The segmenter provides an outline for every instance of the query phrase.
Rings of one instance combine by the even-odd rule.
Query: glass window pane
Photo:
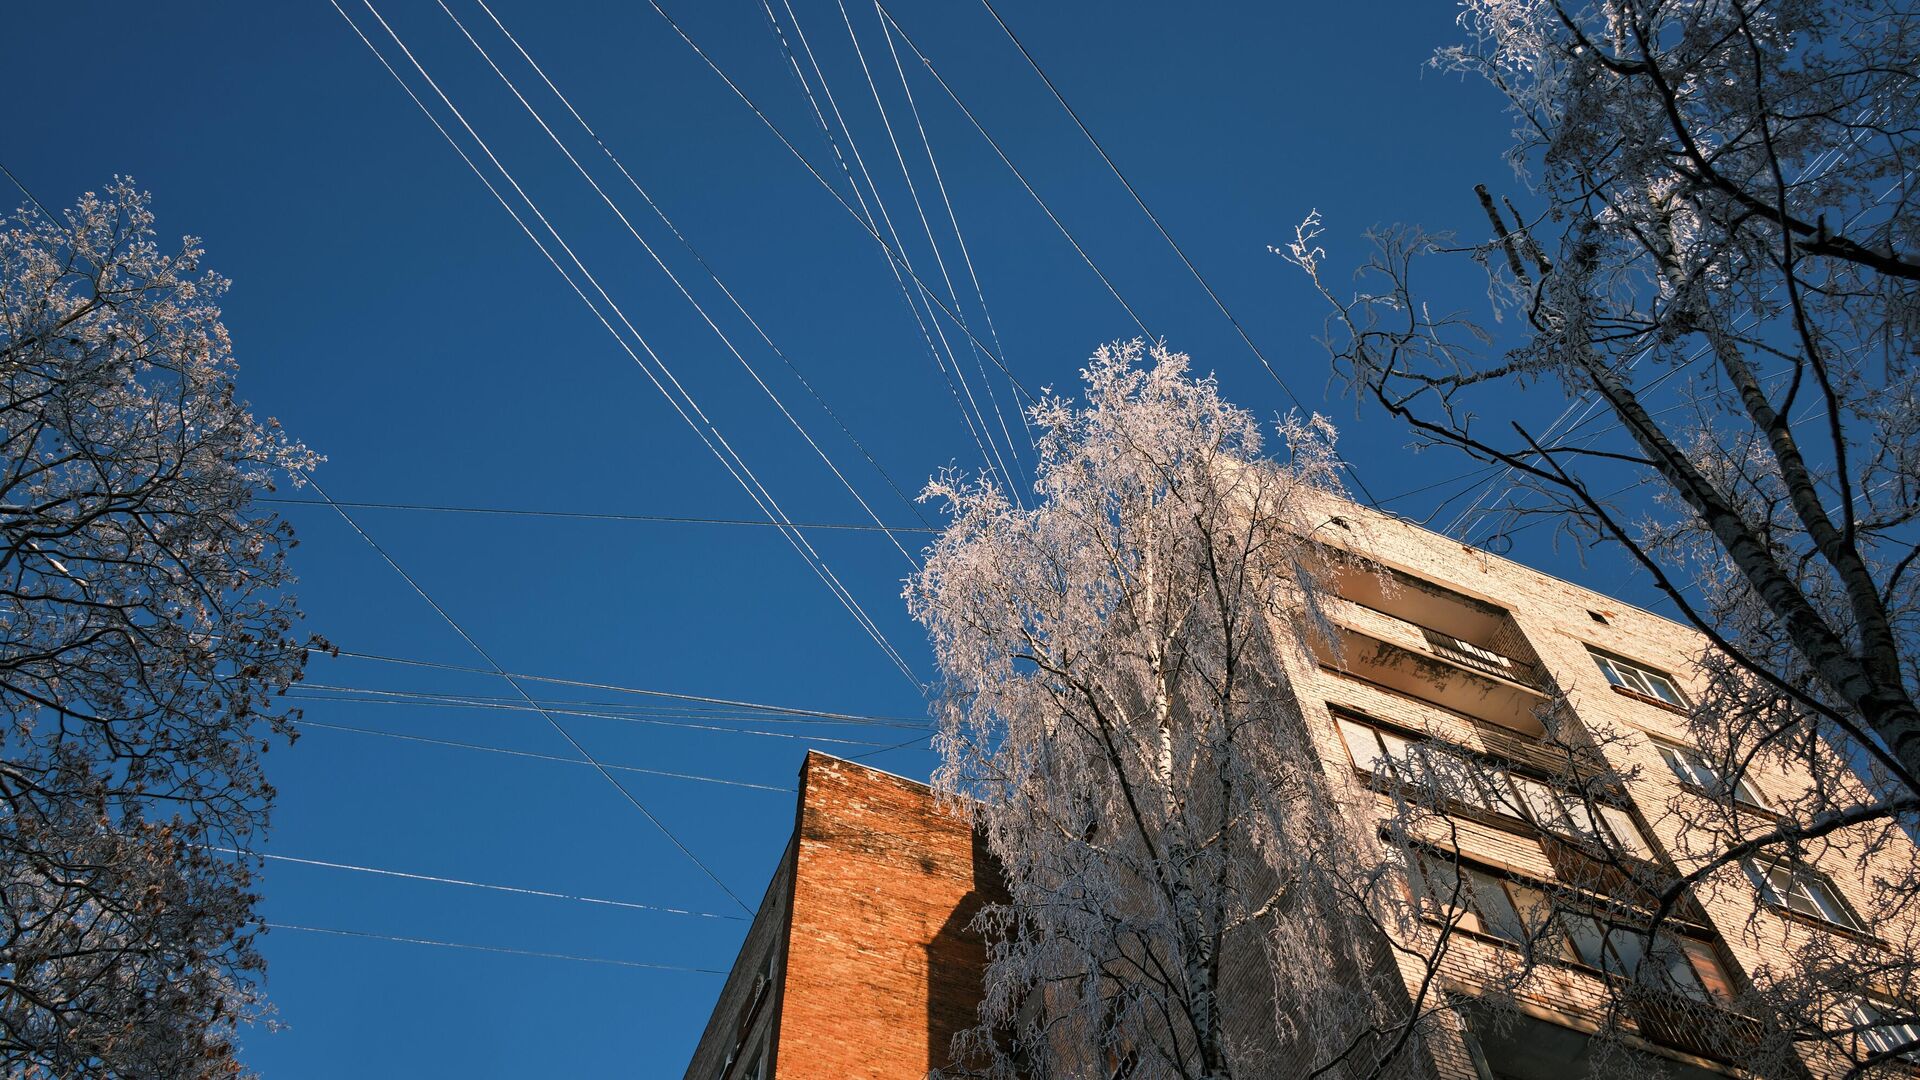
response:
[[[1604,970],[1629,977],[1636,977],[1640,975],[1647,944],[1646,939],[1640,932],[1617,926],[1610,926],[1605,929],[1610,963]]]
[[[1370,773],[1379,771],[1378,767],[1384,756],[1379,746],[1374,730],[1342,717],[1336,717],[1337,723],[1355,766]]]
[[[1816,913],[1829,921],[1851,928],[1855,928],[1855,922],[1829,886],[1824,882],[1810,876],[1801,875],[1801,883],[1805,891],[1817,909]]]
[[[1524,943],[1527,938],[1526,930],[1501,881],[1483,872],[1469,869],[1468,875],[1473,893],[1473,904],[1481,919],[1482,927],[1486,932],[1516,943]]]
[[[1548,896],[1536,889],[1508,881],[1506,889],[1529,939],[1536,941],[1541,949],[1553,957],[1565,959],[1571,956],[1564,933],[1555,928],[1553,904]]]
[[[1603,939],[1600,924],[1590,917],[1581,915],[1563,914],[1561,922],[1572,944],[1576,957],[1587,966],[1598,969],[1605,969],[1606,963],[1603,954]]]
[[[1590,807],[1582,796],[1571,793],[1559,793],[1558,800],[1563,809],[1562,820],[1570,835],[1582,839],[1604,844],[1607,835],[1595,820]]]
[[[1679,943],[1691,962],[1693,971],[1708,994],[1723,1001],[1732,1001],[1735,997],[1733,985],[1722,968],[1711,945],[1704,941],[1688,937],[1678,938]]]
[[[1770,809],[1769,805],[1743,776],[1735,782],[1733,793],[1738,800],[1763,809]]]
[[[1598,808],[1620,850],[1641,859],[1653,859],[1652,850],[1628,813],[1620,808],[1604,805]]]
[[[1612,685],[1630,688],[1623,675],[1610,658],[1595,654],[1596,663],[1607,679]]]
[[[1649,671],[1641,671],[1641,675],[1652,694],[1667,703],[1679,707],[1685,707],[1685,703],[1671,681],[1662,675]]]
[[[1662,933],[1656,940],[1650,953],[1651,963],[1646,964],[1642,972],[1643,980],[1665,989],[1677,992],[1704,1002],[1708,996],[1686,953],[1676,938]]]
[[[1531,818],[1544,828],[1564,831],[1568,827],[1563,820],[1564,810],[1553,789],[1544,784],[1523,776],[1511,776],[1512,780]]]
[[[1414,744],[1408,740],[1392,733],[1384,731],[1375,732],[1385,749],[1384,753],[1389,764],[1403,767],[1409,764]]]

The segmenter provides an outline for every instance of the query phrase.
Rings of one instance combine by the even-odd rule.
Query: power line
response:
[[[778,410],[877,526],[883,526],[880,518],[856,488],[710,315],[582,164],[494,59],[443,0],[437,0],[439,6],[575,169],[619,220],[628,232],[702,319]],[[916,565],[914,557],[889,534],[889,539],[910,565]],[[666,216],[649,197],[648,202],[664,220]]]
[[[335,505],[336,512],[389,567],[405,581],[408,585],[496,674],[504,678],[527,703],[542,715],[558,734],[636,809],[645,817],[690,861],[744,911],[751,911],[739,897],[622,784],[555,719],[539,707],[521,684],[505,671],[478,641],[374,540],[344,508]],[[323,499],[329,498],[323,487],[309,476],[306,480]]]
[[[478,882],[462,879],[353,864],[260,852],[249,853],[230,848],[210,846],[209,850],[240,856],[253,856],[278,862],[362,873],[371,875],[457,886],[544,898],[559,899],[589,904],[694,917],[735,921],[744,921],[744,916],[684,909],[652,904],[609,899],[545,890]]]
[[[585,765],[589,763],[578,759],[458,741],[330,723],[302,718],[288,721],[299,727],[365,735],[572,765]],[[707,776],[610,763],[603,763],[607,769],[772,792],[789,793],[796,789]]]
[[[723,721],[742,721],[812,725],[852,725],[888,727],[906,729],[926,729],[930,722],[902,717],[870,717],[850,715],[833,718],[823,718],[780,711],[760,711],[703,706],[697,703],[634,701],[598,701],[563,698],[543,698],[541,704],[557,708],[617,710],[616,715]],[[361,687],[303,681],[289,691],[293,693],[318,692],[325,694],[360,694],[431,698],[485,703],[514,702],[514,697]]]
[[[947,81],[932,64],[930,59],[898,23],[882,4],[876,3],[876,8],[894,33],[900,37],[979,135],[983,138],[1056,228],[1118,303],[1143,336],[1152,340],[1154,335],[1108,277],[1019,168]]]
[[[809,173],[894,260],[902,258],[888,243],[833,186],[752,99],[680,25],[656,0],[648,0],[649,5],[687,46],[714,72]],[[997,352],[975,337],[960,318],[909,269],[908,273],[926,296],[962,330],[1004,373],[1018,392],[1030,401],[1038,401],[1037,397],[1021,383]]]
[[[888,264],[933,362],[981,456],[984,469],[994,471],[994,458],[982,436],[986,423],[976,408],[970,411],[971,390],[964,399],[954,377],[964,386],[964,375],[932,303],[927,303],[923,314],[922,303],[934,299],[913,268],[900,235],[865,158],[790,4],[782,1],[820,87],[873,199],[871,207],[851,171],[808,79],[768,0],[762,0],[763,10],[829,146],[859,204],[865,226],[877,236],[876,209],[893,243],[887,248]],[[918,295],[908,284],[910,278],[919,289]]]
[[[794,522],[785,525],[765,520],[604,512],[583,512],[396,502],[380,502],[339,500],[338,505],[361,509],[374,509],[591,521],[792,528],[805,530],[935,534],[941,531],[931,527],[877,525],[850,523]],[[256,501],[270,504],[328,506],[325,501],[284,497],[258,497]]]
[[[0,163],[0,174],[4,174],[13,185],[20,190],[44,218],[57,225],[58,221],[47,209],[34,193],[7,168],[4,163]]]
[[[484,0],[475,0],[484,12],[629,184],[681,244],[763,342],[781,361],[887,483],[904,504],[926,525],[916,502],[904,492],[880,463],[818,392],[790,358],[773,341],[757,320],[751,315],[706,259],[638,182],[616,154],[487,4]]]
[[[1245,344],[1296,408],[1305,409],[1304,404],[1273,366],[1195,264],[1158,218],[1044,70],[993,6],[990,0],[981,0],[984,7],[1029,65],[1168,245],[1172,249]],[[1343,463],[1350,476],[1370,503],[1374,497],[1351,464]]]
[[[881,27],[898,77],[944,206],[952,231],[989,334],[996,348],[1006,353],[1001,341],[956,213],[897,49],[883,17]],[[975,351],[976,363],[1010,451],[1019,459],[983,361]],[[1024,411],[1016,409],[1027,436],[1030,450],[1036,449],[1032,427]],[[843,0],[839,0],[841,12],[851,31],[851,24]]]
[[[386,692],[380,695],[362,698],[293,696],[301,700],[328,701],[349,704],[410,705],[449,709],[469,709],[508,712],[534,711],[546,717],[561,716],[616,720],[628,723],[735,734],[857,746],[881,745],[870,740],[779,732],[654,718],[535,705],[531,706],[480,700],[463,700],[456,697],[396,692]]]
[[[891,148],[933,256],[949,298],[956,312],[963,307],[921,199],[884,102],[868,64],[864,50],[845,7],[844,0],[839,0],[838,6],[862,73],[869,88]],[[948,357],[953,366],[962,391],[966,393],[968,404],[977,418],[1016,505],[1022,505],[1017,477],[1000,454],[998,444],[994,442],[992,432],[953,351],[949,348]],[[930,142],[921,126],[920,135],[944,201],[946,197],[944,182],[940,180],[937,165],[934,161]],[[1000,423],[1010,457],[1018,464],[1018,454],[1002,417]],[[789,0],[782,0],[783,5],[801,37],[802,44],[806,47],[806,40],[799,28],[797,17]],[[981,364],[981,376],[998,415],[998,401],[991,394],[991,385]],[[954,218],[950,199],[947,205],[950,220]],[[917,126],[919,122],[917,107],[912,108]],[[958,235],[957,220],[954,220],[954,232]],[[911,108],[912,102],[910,92],[907,99]],[[978,363],[979,354],[976,347],[975,356]],[[849,130],[848,135],[850,142],[853,136]],[[809,60],[813,58],[809,47]]]
[[[903,721],[908,718],[875,716],[787,706],[770,705],[734,699],[550,676],[514,672],[507,676],[515,680],[703,703],[714,705],[739,707],[777,714],[815,717],[831,720],[869,721]],[[489,669],[344,649],[337,649],[333,655],[396,665],[471,674],[494,675],[499,673]]]
[[[319,927],[273,922],[263,924],[271,929],[339,936],[547,959],[655,970],[720,975],[729,974],[721,970],[609,958],[584,956],[489,945],[462,943],[347,929]]]
[[[352,30],[560,276],[612,338],[768,518],[784,525],[790,518],[648,342],[535,203],[369,0],[362,1],[412,66],[467,133],[599,297],[646,354],[645,361],[574,278],[426,104],[336,0],[328,0]],[[894,665],[918,689],[923,689],[903,658],[848,589],[840,581],[801,532],[783,527],[780,533]]]

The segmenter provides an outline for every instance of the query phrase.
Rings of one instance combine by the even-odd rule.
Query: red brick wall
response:
[[[775,1075],[782,1080],[838,1080],[922,1077],[931,1069],[947,1066],[950,1036],[974,1024],[984,962],[984,946],[964,928],[987,897],[998,898],[998,881],[967,823],[940,810],[924,785],[813,752],[802,769],[801,800]]]

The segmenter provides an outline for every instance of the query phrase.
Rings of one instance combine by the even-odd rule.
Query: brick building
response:
[[[848,1080],[919,1077],[950,1064],[947,1053],[953,1034],[973,1024],[985,959],[983,944],[967,928],[979,906],[1000,894],[988,856],[965,822],[939,809],[927,785],[812,751],[801,768],[795,830],[689,1065],[688,1080]]]
[[[1750,863],[1751,890],[1720,890],[1678,910],[1660,939],[1626,962],[1602,923],[1568,916],[1556,960],[1516,998],[1508,1020],[1493,1024],[1474,1006],[1491,972],[1516,963],[1511,927],[1595,842],[1658,865],[1680,847],[1673,805],[1723,783],[1689,741],[1685,709],[1701,639],[1692,629],[1382,514],[1345,505],[1335,508],[1350,544],[1384,572],[1337,574],[1334,617],[1341,640],[1293,680],[1331,798],[1349,800],[1351,814],[1388,813],[1387,775],[1414,745],[1431,740],[1471,754],[1499,796],[1455,808],[1441,860],[1467,889],[1450,914],[1459,925],[1437,976],[1450,1008],[1420,1050],[1431,1075],[1449,1080],[1574,1080],[1593,1075],[1587,1038],[1621,968],[1657,961],[1706,1012],[1638,1006],[1624,1018],[1627,1052],[1671,1080],[1739,1074],[1739,1015],[1715,1012],[1763,965],[1780,963],[1792,942],[1818,934],[1870,948],[1910,940],[1911,928],[1865,926],[1864,867],[1912,852],[1859,853],[1841,843],[1800,864]],[[804,766],[795,834],[687,1074],[690,1080],[920,1076],[944,1063],[950,1034],[971,1024],[984,952],[964,927],[995,889],[990,864],[964,824],[937,811],[925,786],[815,753]],[[1619,781],[1601,801],[1567,799],[1565,756],[1544,743],[1539,708],[1563,693],[1562,729],[1583,733]],[[1756,832],[1777,821],[1771,810],[1804,789],[1807,779],[1772,767],[1750,771],[1733,794]],[[1862,1052],[1920,1038],[1920,1031],[1898,1024],[1877,1029],[1863,1012]],[[1265,1046],[1274,1076],[1292,1076],[1285,1048],[1260,1032],[1242,1032],[1245,1044]],[[1809,1077],[1843,1076],[1846,1066],[1808,1051],[1801,1065]],[[1397,953],[1410,993],[1427,972]]]

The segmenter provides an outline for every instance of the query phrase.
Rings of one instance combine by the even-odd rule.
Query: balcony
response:
[[[1337,627],[1338,643],[1320,643],[1319,659],[1328,665],[1400,693],[1536,737],[1544,731],[1534,711],[1549,699],[1537,665],[1449,632],[1382,611],[1358,600],[1342,597],[1329,602],[1329,613]]]

